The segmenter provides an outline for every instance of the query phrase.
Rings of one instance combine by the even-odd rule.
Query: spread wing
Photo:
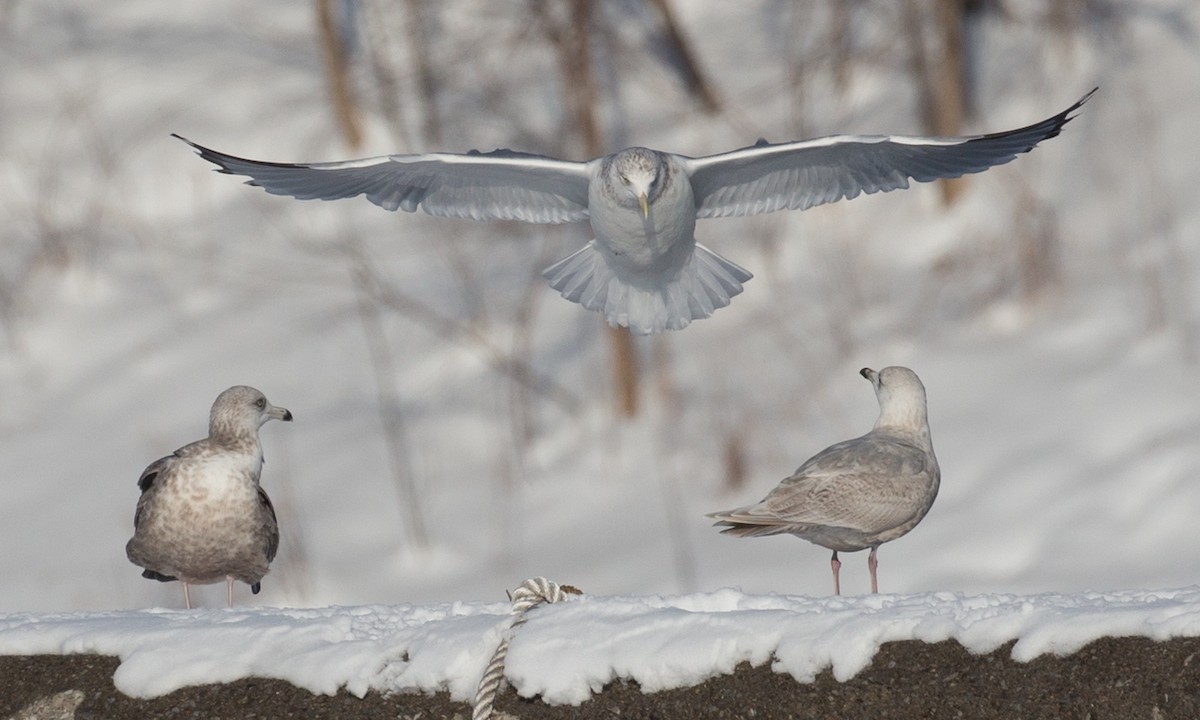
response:
[[[1059,114],[1023,128],[979,136],[948,138],[907,136],[863,136],[843,135],[779,144],[763,143],[726,153],[698,158],[681,158],[691,178],[699,218],[748,215],[787,209],[800,210],[846,198],[909,187],[909,180],[924,182],[976,173],[1011,160],[1057,134],[1094,92],[1095,88],[1077,102]]]
[[[195,149],[201,157],[219,166],[220,172],[248,176],[248,184],[262,187],[269,193],[304,199],[330,200],[365,195],[369,201],[388,210],[423,211],[433,216],[489,220],[516,220],[534,223],[562,223],[587,219],[590,163],[573,162],[503,149],[487,153],[395,155],[337,162],[297,164],[272,163],[241,158],[215,151],[174,135]]]

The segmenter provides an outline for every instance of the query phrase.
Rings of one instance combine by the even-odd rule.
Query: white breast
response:
[[[612,197],[602,197],[602,184],[598,179],[591,184],[589,202],[591,213],[591,224],[597,240],[597,245],[613,270],[623,280],[635,282],[640,279],[654,279],[660,282],[683,268],[691,257],[695,242],[694,234],[696,214],[692,189],[687,177],[678,167],[671,167],[669,180],[661,193],[653,200],[648,217],[644,217],[636,202],[630,205],[614,203]]]

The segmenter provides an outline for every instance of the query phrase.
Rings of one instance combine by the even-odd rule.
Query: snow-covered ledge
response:
[[[1156,640],[1200,636],[1200,587],[1170,590],[1018,596],[941,593],[820,598],[748,595],[732,589],[679,596],[583,597],[534,609],[513,640],[507,660],[507,677],[519,694],[555,704],[579,704],[616,678],[633,679],[647,692],[692,685],[733,670],[739,663],[764,664],[806,683],[828,667],[838,680],[847,680],[866,667],[883,642],[956,640],[973,653],[987,653],[1014,639],[1013,658],[1021,663],[1043,654],[1066,655],[1103,636],[1140,636]],[[116,656],[122,660],[114,679],[118,690],[136,697],[154,697],[187,686],[255,676],[281,679],[316,693],[331,694],[343,687],[359,697],[370,691],[449,691],[455,700],[469,701],[510,613],[506,603],[457,603],[433,606],[362,606],[307,609],[153,610],[49,614],[21,613],[0,616],[0,655],[91,653]]]

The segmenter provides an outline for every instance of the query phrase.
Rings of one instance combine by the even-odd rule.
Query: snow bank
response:
[[[1012,658],[1023,663],[1043,654],[1067,655],[1104,636],[1140,636],[1156,640],[1200,636],[1200,587],[1171,590],[1017,596],[944,593],[818,598],[747,594],[731,589],[677,596],[584,597],[534,609],[510,645],[506,675],[522,697],[538,696],[552,704],[580,704],[615,679],[634,680],[650,692],[698,684],[748,661],[809,683],[827,667],[842,682],[866,668],[883,642],[956,640],[973,653],[987,653],[1014,639]],[[458,603],[432,606],[367,606],[303,609],[262,608],[200,611],[152,610],[102,613],[14,614],[0,616],[0,654],[92,653],[119,656],[121,664],[113,680],[120,691],[136,697],[154,697],[190,685],[224,682],[252,676],[282,679],[315,693],[332,694],[343,687],[359,697],[370,691],[448,691],[455,700],[469,700],[510,614],[507,604]]]

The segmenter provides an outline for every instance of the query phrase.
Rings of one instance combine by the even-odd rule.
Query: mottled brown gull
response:
[[[182,582],[186,608],[191,608],[189,585],[227,582],[227,603],[231,608],[234,579],[249,584],[256,595],[278,548],[279,534],[275,513],[267,493],[259,485],[264,460],[257,431],[270,419],[292,421],[291,411],[271,405],[259,390],[246,386],[234,386],[219,394],[210,411],[209,437],[182,447],[148,466],[137,481],[141,493],[134,519],[135,532],[125,549],[129,560],[144,569],[143,578]]]
[[[940,482],[940,472],[931,442],[924,385],[911,369],[893,366],[877,372],[866,367],[859,372],[873,384],[881,412],[873,429],[865,435],[830,446],[805,462],[757,504],[710,514],[724,533],[745,537],[792,534],[833,551],[831,562],[835,594],[840,594],[838,551],[849,552],[870,548],[868,559],[872,592],[877,592],[877,547],[906,534],[923,519],[936,498]]]
[[[1011,160],[1058,134],[1091,93],[1059,114],[1022,128],[992,134],[955,138],[870,135],[844,135],[775,144],[765,142],[716,155],[691,157],[634,146],[584,163],[512,151],[394,155],[346,161],[299,164],[274,163],[235,157],[184,140],[224,173],[244,175],[270,193],[305,199],[333,200],[361,195],[387,210],[424,211],[433,216],[542,223],[589,221],[595,238],[583,248],[547,268],[542,275],[566,299],[603,314],[609,323],[642,334],[681,329],[729,304],[752,274],[695,242],[696,219],[803,209],[861,195],[909,187],[909,180],[923,182],[980,172]]]

